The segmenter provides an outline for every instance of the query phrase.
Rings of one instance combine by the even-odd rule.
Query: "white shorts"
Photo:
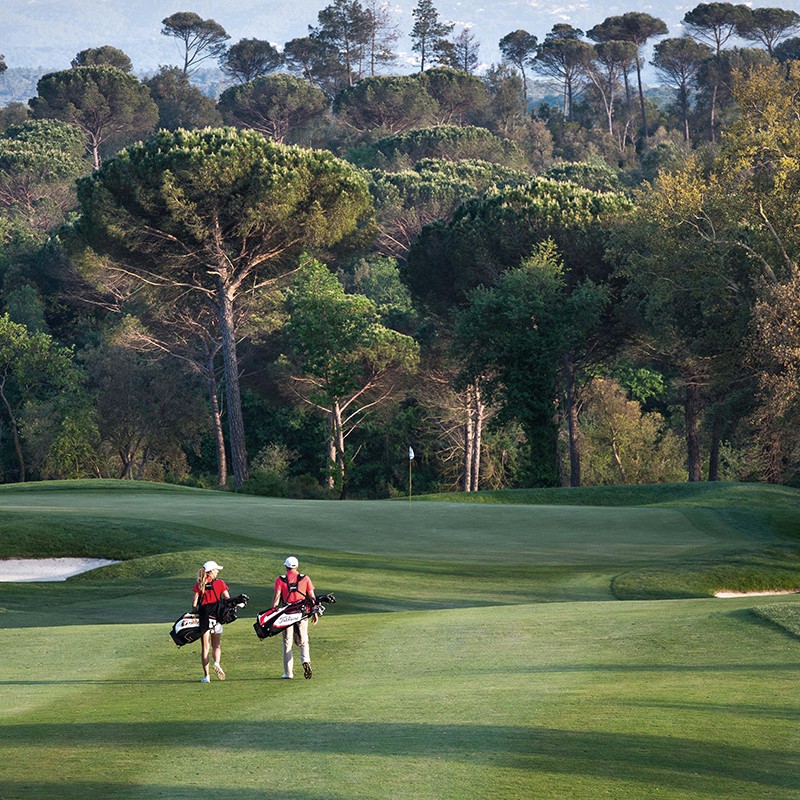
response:
[[[213,634],[222,634],[223,628],[222,624],[212,619],[209,622],[209,632]]]

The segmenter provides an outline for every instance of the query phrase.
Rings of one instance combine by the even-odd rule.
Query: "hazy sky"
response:
[[[280,46],[290,39],[307,34],[308,24],[316,25],[318,11],[332,0],[168,0],[4,0],[4,23],[0,39],[0,53],[4,53],[9,66],[41,67],[64,69],[79,50],[109,44],[125,51],[133,59],[135,71],[152,71],[160,65],[178,63],[179,55],[174,41],[160,34],[161,20],[177,11],[193,11],[204,18],[214,18],[231,35],[231,44],[244,37],[266,39]],[[480,56],[484,65],[498,61],[500,56],[497,44],[502,35],[521,27],[541,38],[557,23],[566,22],[584,30],[602,21],[605,17],[630,11],[645,11],[666,20],[672,36],[682,35],[680,20],[697,2],[673,3],[662,0],[643,2],[528,0],[438,0],[435,4],[442,19],[456,23],[455,33],[468,26],[472,28],[481,45]],[[412,70],[413,61],[408,34],[413,23],[411,11],[418,0],[394,0],[388,4],[395,15],[402,35],[397,46],[407,70]],[[778,6],[800,12],[800,0],[781,2],[769,1],[752,6]]]

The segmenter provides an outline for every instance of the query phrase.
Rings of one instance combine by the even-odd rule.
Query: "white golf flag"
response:
[[[409,447],[409,460],[414,460],[414,452],[412,447]]]

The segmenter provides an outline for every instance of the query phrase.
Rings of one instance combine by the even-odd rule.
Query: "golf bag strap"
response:
[[[206,594],[210,591],[214,598],[214,603],[218,603],[222,598],[220,594],[219,594],[215,585],[217,581],[215,580],[208,583],[198,595],[198,605],[197,607],[198,611],[203,604]]]
[[[287,586],[287,603],[289,602],[288,597],[294,592],[301,594],[305,599],[308,595],[300,590],[299,589],[299,584],[307,575],[297,573],[299,574],[296,582],[289,582],[287,575],[281,575],[280,578]]]

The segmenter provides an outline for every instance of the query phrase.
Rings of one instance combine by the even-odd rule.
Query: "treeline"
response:
[[[667,26],[645,13],[612,16],[585,33],[559,24],[541,41],[520,29],[499,43],[505,61],[476,76],[478,42],[471,31],[455,32],[425,0],[414,11],[418,74],[382,75],[393,63],[396,32],[383,5],[338,0],[320,12],[317,26],[282,49],[252,38],[230,45],[222,25],[185,11],[164,19],[162,32],[182,44],[182,62],[140,82],[127,55],[110,45],[80,52],[69,69],[43,76],[30,103],[0,109],[0,297],[0,467],[4,481],[95,475],[177,481],[293,496],[386,496],[407,490],[409,445],[414,449],[415,490],[735,479],[789,482],[797,479],[800,354],[797,197],[800,69],[792,57],[800,16],[784,10],[703,3],[685,15],[689,36],[658,41],[652,63],[675,90],[675,106],[663,110],[648,101],[641,83],[642,49]],[[214,102],[191,83],[192,71],[215,59],[235,83]],[[558,83],[561,102],[531,106],[527,94],[534,73]],[[729,47],[733,35],[761,47]]]

